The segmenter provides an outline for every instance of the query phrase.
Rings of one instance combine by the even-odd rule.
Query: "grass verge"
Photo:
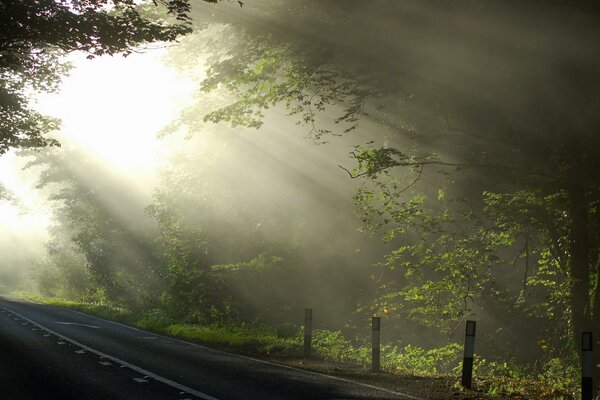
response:
[[[209,344],[228,349],[240,349],[249,354],[263,354],[268,355],[275,351],[289,353],[295,353],[300,351],[300,343],[298,334],[290,338],[280,338],[275,329],[251,327],[247,326],[223,326],[211,325],[205,326],[189,324],[170,323],[150,313],[145,315],[136,313],[124,308],[111,305],[91,302],[81,302],[60,298],[43,296],[26,292],[12,292],[13,296],[41,303],[74,310],[109,320],[118,322],[142,329],[204,344]]]

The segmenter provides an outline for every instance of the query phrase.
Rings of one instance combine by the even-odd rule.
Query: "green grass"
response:
[[[282,338],[278,337],[274,329],[251,327],[209,325],[205,326],[190,324],[181,324],[175,323],[165,324],[152,319],[145,318],[138,321],[135,325],[140,328],[154,331],[164,333],[171,336],[204,343],[221,345],[231,348],[239,348],[252,353],[259,353],[270,354],[275,350],[280,352],[284,351],[293,352],[299,351],[300,343],[296,338]]]
[[[91,302],[81,302],[60,298],[43,296],[26,292],[12,292],[14,296],[50,305],[79,311],[106,319],[124,323],[142,329],[164,334],[183,339],[209,344],[220,345],[229,348],[242,349],[249,353],[262,354],[270,354],[275,351],[292,353],[300,351],[300,343],[298,334],[291,338],[282,338],[278,337],[275,329],[251,327],[209,325],[205,326],[188,324],[171,323],[151,313],[144,315],[136,314],[124,308],[106,304]]]
[[[11,295],[21,298],[49,305],[76,310],[110,320],[126,323],[131,323],[136,320],[136,316],[130,311],[124,308],[102,303],[88,302],[83,302],[54,297],[50,297],[34,294],[27,292],[12,292]]]

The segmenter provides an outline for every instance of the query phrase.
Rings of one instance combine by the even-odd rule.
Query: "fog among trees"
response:
[[[328,1],[247,0],[240,2],[168,1],[142,5],[124,1],[101,13],[101,19],[78,25],[78,36],[66,27],[53,25],[54,36],[36,36],[52,19],[22,32],[30,36],[25,46],[9,25],[1,33],[0,150],[32,187],[20,194],[3,178],[5,211],[29,213],[22,200],[33,193],[43,199],[50,221],[30,237],[5,227],[0,246],[9,255],[0,264],[0,283],[5,290],[35,290],[42,294],[82,302],[109,304],[167,323],[231,326],[266,326],[294,332],[301,328],[304,307],[314,309],[316,328],[341,334],[354,346],[365,344],[370,316],[382,316],[387,352],[430,351],[440,360],[435,372],[451,373],[458,363],[465,320],[478,320],[478,353],[483,371],[550,381],[550,371],[561,371],[566,393],[579,378],[579,352],[583,330],[600,335],[600,191],[599,160],[600,11],[594,2],[538,0],[383,1],[332,0]],[[136,62],[158,72],[142,76],[143,94],[137,94],[116,83],[109,96],[87,107],[94,116],[76,128],[93,132],[87,145],[66,133],[75,103],[65,102],[62,120],[39,109],[39,92],[58,91],[88,63],[101,63],[105,57],[124,57],[121,63]],[[130,166],[148,150],[142,139],[126,141],[130,126],[145,126],[135,134],[156,142],[147,177]],[[119,119],[102,107],[122,97],[129,99]],[[0,0],[3,21],[11,9],[34,14],[35,9]],[[55,17],[71,25],[68,8],[56,6]],[[106,154],[132,162],[117,169]],[[181,82],[181,103],[167,93]],[[122,23],[114,33],[92,27]],[[96,8],[100,2],[88,0],[74,3]],[[114,132],[95,132],[106,121]],[[94,143],[107,149],[104,156],[94,153]]]

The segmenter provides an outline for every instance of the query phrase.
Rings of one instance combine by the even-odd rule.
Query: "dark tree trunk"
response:
[[[591,316],[592,316],[592,323],[593,333],[595,341],[594,346],[594,360],[596,367],[594,370],[594,374],[593,378],[595,385],[595,395],[597,398],[600,394],[600,264],[597,264],[596,267],[598,276]]]
[[[570,177],[567,187],[569,198],[570,210],[572,221],[570,236],[570,247],[571,259],[570,268],[571,290],[570,295],[572,312],[573,330],[579,350],[580,346],[580,334],[585,329],[591,329],[591,315],[590,288],[589,281],[590,275],[589,244],[589,224],[585,191],[583,184],[578,176],[576,167]]]
[[[570,277],[571,281],[570,292],[573,338],[575,345],[575,350],[580,356],[581,352],[581,332],[586,331],[593,331],[598,325],[598,314],[592,312],[592,299],[590,295],[590,275],[591,271],[590,264],[590,244],[589,219],[585,187],[582,181],[582,167],[576,160],[570,171],[566,187],[568,192],[570,210],[572,223],[570,233]],[[598,389],[599,370],[595,367],[594,376],[595,385]],[[597,339],[600,333],[596,328],[595,335]],[[596,354],[599,349],[595,348]]]

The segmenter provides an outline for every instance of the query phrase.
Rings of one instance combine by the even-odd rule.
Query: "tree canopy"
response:
[[[197,130],[200,114],[206,122],[224,122],[258,128],[264,123],[267,108],[283,107],[319,139],[360,129],[360,124],[373,123],[379,131],[372,142],[359,144],[350,154],[357,166],[347,169],[351,177],[365,182],[356,196],[357,210],[371,233],[381,229],[383,239],[396,246],[383,264],[391,268],[380,305],[406,311],[418,321],[452,330],[464,317],[512,299],[515,311],[535,318],[547,314],[557,352],[568,342],[576,349],[582,330],[600,330],[598,207],[600,194],[598,90],[600,86],[599,16],[596,1],[562,1],[350,2],[306,3],[284,7],[266,0],[258,5],[250,25],[231,21],[228,14],[216,15],[223,34],[202,46],[193,41],[183,47],[189,56],[194,49],[212,52],[201,91],[225,93],[229,101],[215,111],[193,106],[182,114],[179,124]],[[522,284],[500,288],[511,277]]]

